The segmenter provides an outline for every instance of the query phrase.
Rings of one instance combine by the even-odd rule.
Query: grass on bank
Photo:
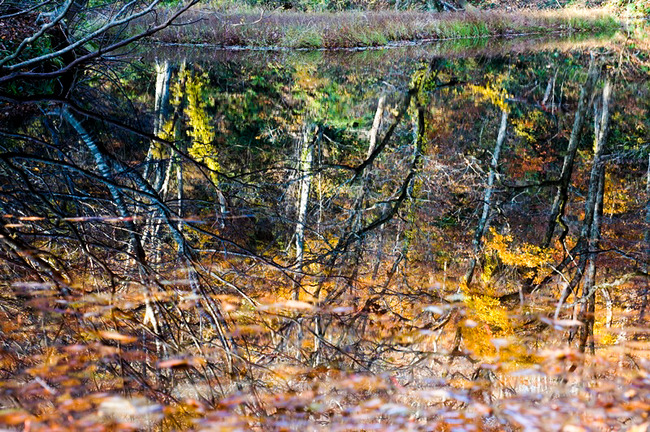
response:
[[[168,28],[156,35],[158,41],[169,43],[203,43],[226,46],[306,48],[344,48],[382,46],[393,43],[431,39],[449,39],[547,33],[560,31],[568,33],[578,32],[607,33],[620,28],[620,22],[603,10],[590,10],[568,9],[549,11],[527,11],[509,12],[481,11],[446,13],[432,13],[411,11],[403,12],[384,11],[376,12],[301,13],[294,12],[222,13],[215,10],[198,9],[188,12],[185,21],[193,24]]]

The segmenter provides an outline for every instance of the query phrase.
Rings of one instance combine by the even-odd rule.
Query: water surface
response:
[[[604,388],[613,400],[643,400],[649,389],[637,375],[647,368],[647,282],[648,220],[649,65],[647,53],[630,41],[521,39],[506,41],[478,40],[357,52],[238,52],[199,48],[148,46],[140,57],[78,73],[65,95],[53,96],[57,82],[8,89],[0,107],[0,210],[2,214],[2,312],[9,323],[18,315],[22,323],[3,338],[24,356],[45,356],[31,329],[38,327],[47,348],[57,353],[73,397],[99,393],[141,395],[147,403],[178,406],[195,401],[213,414],[193,416],[214,427],[230,422],[273,428],[287,427],[364,428],[411,424],[412,428],[460,424],[483,428],[495,422],[547,430],[547,413],[530,400],[562,400],[551,412],[560,424],[581,424],[587,420],[574,414],[597,402],[590,389]],[[13,366],[3,377],[12,396],[42,409],[17,383],[30,373],[48,380],[52,370]],[[589,415],[611,428],[630,416],[635,423],[645,406],[640,402],[621,414],[592,410]],[[68,418],[71,425],[103,403],[105,413],[118,403],[103,396]],[[583,124],[571,137],[583,92]],[[65,358],[76,358],[84,374],[62,363]],[[170,413],[146,421],[173,421]],[[238,407],[221,416],[218,407]],[[92,388],[90,376],[106,383]],[[623,393],[635,382],[635,393]]]

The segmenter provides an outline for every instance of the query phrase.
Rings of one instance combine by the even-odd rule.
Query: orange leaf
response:
[[[114,340],[125,344],[132,343],[137,341],[137,337],[122,334],[117,332],[111,331],[99,331],[98,333],[102,338],[107,339]]]
[[[14,426],[25,423],[25,421],[29,420],[31,416],[27,413],[22,411],[12,410],[8,410],[6,411],[0,411],[0,424],[11,425],[9,426]]]

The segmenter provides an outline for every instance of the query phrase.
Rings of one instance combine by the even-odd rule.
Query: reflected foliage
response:
[[[135,61],[103,73],[85,70],[65,98],[4,94],[0,106],[0,229],[1,287],[0,423],[27,429],[168,430],[196,429],[451,430],[588,430],[584,427],[643,430],[648,420],[648,252],[650,248],[648,70],[647,56],[629,41],[620,47],[527,50],[481,55],[414,55],[406,50],[377,53],[244,53],[219,61]],[[571,142],[578,143],[565,191],[561,184]],[[571,140],[582,97],[587,101],[583,126]],[[556,195],[563,200],[558,218],[548,220]]]

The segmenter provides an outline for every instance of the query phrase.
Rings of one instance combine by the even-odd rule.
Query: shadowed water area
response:
[[[0,421],[43,431],[58,423],[70,429],[223,430],[646,430],[650,396],[648,348],[648,265],[650,247],[650,64],[647,42],[616,36],[612,38],[471,40],[351,52],[237,51],[152,45],[110,64],[78,72],[71,81],[13,83],[0,98],[0,354]]]

